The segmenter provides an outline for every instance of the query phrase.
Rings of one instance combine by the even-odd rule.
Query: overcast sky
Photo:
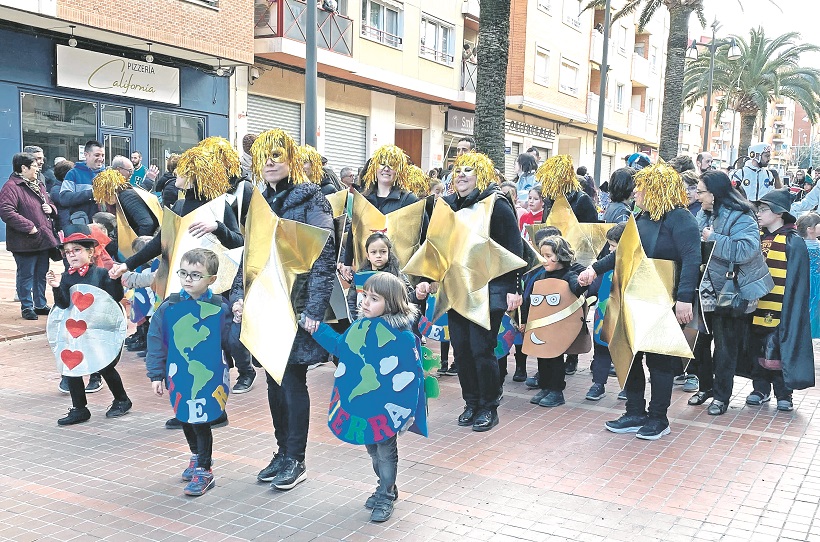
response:
[[[772,0],[777,7],[769,0],[708,0],[704,0],[707,29],[701,29],[697,18],[693,15],[690,21],[690,36],[712,35],[709,26],[716,17],[721,26],[717,37],[724,37],[731,34],[744,35],[748,41],[749,29],[763,25],[767,37],[775,37],[791,31],[799,32],[803,41],[820,45],[820,4],[814,0]],[[802,65],[820,68],[820,54],[800,56]],[[743,8],[742,13],[740,7],[741,3]]]

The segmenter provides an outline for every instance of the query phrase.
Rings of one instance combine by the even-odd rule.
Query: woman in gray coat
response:
[[[709,171],[702,176],[698,184],[698,198],[702,206],[697,218],[703,241],[714,242],[714,249],[700,286],[702,307],[705,313],[711,312],[711,327],[715,342],[713,400],[708,408],[708,415],[720,415],[726,412],[731,395],[737,362],[744,354],[751,327],[751,314],[757,305],[756,301],[775,287],[761,251],[758,225],[750,203],[741,197],[732,187],[729,177],[721,171]],[[750,302],[746,315],[737,317],[714,314],[717,296],[725,285],[732,261],[736,265],[737,280],[741,297]],[[698,395],[709,392],[703,389]]]

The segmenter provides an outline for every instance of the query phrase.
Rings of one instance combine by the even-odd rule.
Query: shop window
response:
[[[133,111],[131,107],[107,104],[101,104],[101,113],[100,118],[102,128],[108,128],[128,130],[132,130],[132,123]]]
[[[534,76],[534,81],[539,84],[546,86],[550,85],[549,84],[550,54],[549,50],[536,45],[535,71]]]
[[[173,153],[181,153],[199,143],[205,136],[205,118],[196,116],[183,115],[158,111],[149,111],[149,159],[151,164],[156,164],[163,172],[166,159]]]
[[[22,146],[35,145],[43,148],[47,163],[52,162],[55,157],[62,156],[74,162],[79,161],[82,150],[87,141],[97,139],[98,128],[97,123],[97,104],[93,102],[66,99],[27,93],[21,93]]]
[[[420,56],[428,59],[448,65],[452,65],[454,58],[454,28],[425,15],[421,21],[420,44]]]
[[[577,63],[570,61],[566,59],[562,59],[560,68],[559,81],[559,89],[561,92],[576,96],[578,95],[578,89],[579,67]]]
[[[401,30],[401,18],[402,12],[398,10],[387,6],[373,0],[364,0],[362,3],[362,12],[361,35],[366,38],[376,41],[395,48],[401,48],[402,43]]]

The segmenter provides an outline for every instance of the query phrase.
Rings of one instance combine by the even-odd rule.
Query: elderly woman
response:
[[[703,366],[698,376],[704,388],[689,403],[702,404],[710,393],[714,397],[708,408],[708,415],[720,415],[726,412],[731,397],[737,360],[744,355],[751,328],[751,314],[756,306],[754,302],[769,292],[774,285],[762,254],[758,226],[751,204],[733,189],[729,177],[721,171],[707,171],[698,183],[698,198],[702,207],[697,218],[703,241],[714,242],[714,249],[700,286],[704,313],[712,312],[710,327],[714,336],[714,382],[711,386],[712,375]],[[724,286],[730,273],[735,273],[742,299],[750,302],[746,315],[731,316],[714,313],[716,297]],[[730,269],[732,263],[737,269]]]
[[[57,217],[57,209],[51,202],[44,184],[38,180],[39,167],[33,155],[29,153],[19,153],[12,156],[13,172],[7,181],[0,190],[0,217],[6,224],[6,247],[13,255],[17,266],[16,277],[16,292],[21,304],[22,317],[27,320],[37,320],[39,315],[47,315],[50,310],[45,296],[46,276],[49,265],[49,250],[59,245],[52,229],[52,221]]]

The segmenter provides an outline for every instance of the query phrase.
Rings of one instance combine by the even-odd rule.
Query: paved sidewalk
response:
[[[0,540],[25,541],[117,541],[366,540],[459,541],[568,540],[589,541],[820,541],[820,469],[817,389],[796,393],[794,413],[775,412],[774,404],[753,408],[742,403],[751,386],[739,378],[728,413],[714,419],[703,408],[686,406],[687,394],[675,390],[671,410],[672,434],[654,443],[605,431],[602,423],[622,413],[613,378],[606,397],[597,404],[583,399],[591,380],[588,369],[568,378],[567,405],[553,409],[531,405],[523,384],[507,384],[500,411],[501,425],[483,435],[454,424],[462,406],[456,377],[442,377],[442,397],[430,402],[430,439],[409,434],[400,438],[399,498],[393,518],[383,525],[370,524],[363,504],[376,482],[366,450],[337,442],[325,425],[333,369],[325,365],[307,373],[312,397],[307,481],[286,493],[255,482],[256,473],[269,462],[274,445],[262,372],[251,392],[229,398],[230,426],[215,430],[215,488],[201,498],[185,498],[179,476],[189,457],[182,433],[162,427],[171,412],[167,399],[151,396],[142,359],[126,352],[119,366],[135,408],[126,417],[109,421],[103,416],[112,398],[106,389],[89,397],[92,420],[79,426],[60,428],[55,423],[70,407],[70,399],[57,392],[58,375],[44,335],[0,343],[0,368],[4,375],[0,398]]]

